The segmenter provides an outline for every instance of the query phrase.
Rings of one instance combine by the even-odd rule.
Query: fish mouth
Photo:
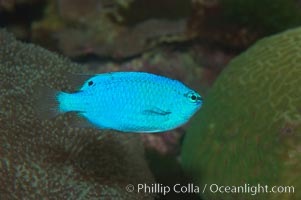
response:
[[[198,98],[197,96],[197,100],[202,101],[203,103],[203,99],[200,95]]]

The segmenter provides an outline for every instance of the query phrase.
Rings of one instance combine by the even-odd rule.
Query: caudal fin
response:
[[[41,86],[34,88],[34,98],[35,100],[33,106],[39,119],[49,119],[53,118],[58,115],[62,113],[59,108],[59,102],[57,97],[61,92],[50,88],[44,87],[39,87]]]

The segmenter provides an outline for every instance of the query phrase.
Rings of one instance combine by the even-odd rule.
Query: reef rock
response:
[[[48,120],[39,120],[35,111],[36,87],[44,86],[61,90],[74,90],[65,74],[76,73],[90,73],[82,66],[72,63],[68,60],[41,48],[30,44],[25,44],[17,41],[5,31],[0,30],[0,163],[0,199],[137,199],[150,199],[154,197],[134,192],[130,193],[124,188],[129,184],[145,183],[150,184],[154,181],[152,176],[144,159],[144,152],[142,143],[138,135],[123,134],[89,128],[72,128],[72,114],[67,114]]]
[[[36,43],[53,50],[61,52],[65,55],[72,57],[78,57],[90,54],[101,56],[119,58],[124,58],[134,56],[140,54],[161,44],[166,43],[185,41],[189,38],[186,34],[186,26],[190,2],[184,0],[170,1],[163,3],[159,0],[153,1],[116,0],[112,1],[104,0],[87,0],[83,6],[83,1],[77,0],[61,0],[57,1],[50,1],[46,8],[44,17],[40,20],[32,24],[32,40]],[[183,6],[187,12],[181,13]],[[173,6],[179,6],[175,10]],[[155,10],[160,13],[151,12]]]
[[[259,41],[255,45],[232,61],[222,73],[209,93],[202,109],[196,116],[185,139],[182,152],[182,162],[185,169],[202,188],[207,184],[207,189],[202,196],[206,199],[292,199],[301,199],[301,195],[299,191],[301,187],[301,100],[301,64],[301,27]],[[225,193],[209,191],[212,184],[220,186],[241,186],[247,188],[239,192],[233,192]],[[267,191],[258,188],[258,184],[263,187],[267,186]],[[277,192],[271,192],[273,186],[278,186],[273,190]],[[258,192],[255,196],[253,191]]]

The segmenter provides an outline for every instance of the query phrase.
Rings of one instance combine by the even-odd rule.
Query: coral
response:
[[[105,131],[88,128],[72,128],[73,114],[66,114],[50,120],[39,120],[35,111],[36,87],[45,86],[69,91],[74,89],[66,75],[70,73],[89,73],[86,67],[72,63],[68,60],[41,48],[30,44],[25,44],[17,41],[7,32],[0,30],[0,129],[0,199],[151,199],[154,198],[145,194],[129,193],[124,189],[127,184],[150,183],[154,181],[144,159],[144,152],[142,143],[138,135],[122,134],[111,131]]]
[[[294,194],[288,192],[278,193],[267,193],[261,192],[252,197],[251,192],[241,193],[211,193],[207,190],[203,195],[205,199],[301,199],[301,193],[297,191],[301,186],[300,176],[301,166],[301,153],[300,149],[301,129],[301,103],[300,99],[301,71],[300,65],[301,61],[301,28],[296,28],[259,41],[255,45],[232,61],[221,74],[208,94],[202,109],[196,116],[189,129],[183,144],[182,155],[182,164],[185,169],[195,180],[202,189],[205,184],[214,184],[226,186],[243,186],[247,183],[251,186],[268,185],[269,189],[273,186],[291,186],[295,188]]]
[[[103,21],[100,19],[95,26],[105,26],[108,28],[97,31],[92,28],[88,29],[89,31],[70,28],[62,31],[58,34],[60,39],[58,44],[60,49],[65,54],[73,57],[93,53],[98,55],[119,58],[127,57],[139,54],[163,42],[168,42],[176,40],[181,40],[180,36],[177,38],[169,36],[169,40],[163,37],[163,36],[171,34],[181,34],[185,29],[185,22],[184,20],[173,22],[161,20],[148,20],[132,28],[128,28],[114,25],[114,24]],[[108,33],[111,29],[112,33]]]

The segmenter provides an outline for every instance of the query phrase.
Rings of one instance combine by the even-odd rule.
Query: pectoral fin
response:
[[[152,107],[154,108],[144,110],[141,112],[145,115],[154,115],[165,116],[171,114],[171,111],[169,111],[163,110],[157,107]]]

